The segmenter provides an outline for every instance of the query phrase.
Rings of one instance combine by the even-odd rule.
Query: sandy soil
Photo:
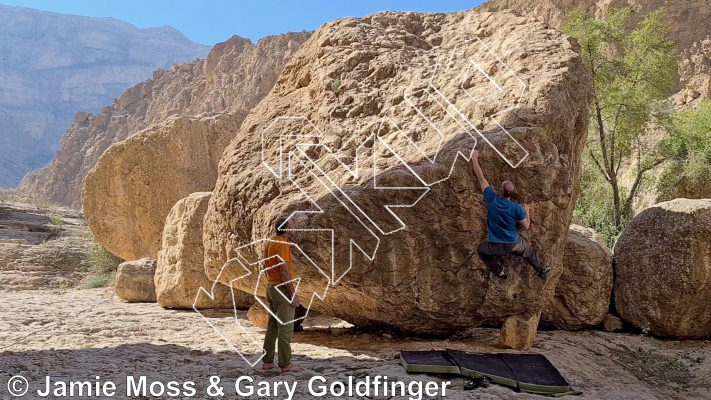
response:
[[[495,329],[478,328],[457,339],[441,340],[396,337],[371,333],[354,333],[344,322],[324,317],[311,318],[306,324],[306,332],[295,334],[294,361],[306,370],[297,374],[281,374],[250,368],[195,312],[164,310],[155,304],[128,304],[117,298],[110,289],[70,290],[0,292],[0,399],[7,397],[6,383],[11,376],[21,374],[29,380],[31,390],[23,398],[40,398],[35,391],[43,388],[45,375],[64,380],[92,380],[98,375],[117,384],[117,398],[125,398],[126,375],[145,375],[149,381],[195,381],[197,392],[196,398],[205,398],[210,376],[219,374],[227,398],[235,398],[234,381],[242,375],[250,375],[257,381],[299,381],[295,398],[314,398],[308,394],[307,382],[312,376],[321,375],[330,380],[347,381],[349,374],[357,378],[385,374],[390,381],[452,381],[446,399],[532,399],[540,396],[519,393],[496,385],[471,392],[462,391],[464,379],[444,376],[408,375],[392,356],[402,349],[452,348],[471,351],[503,351],[496,346],[498,333]],[[575,388],[584,392],[582,399],[711,399],[711,344],[707,341],[664,341],[632,334],[612,334],[595,331],[575,332],[552,331],[540,332],[533,351],[545,354]],[[210,321],[228,334],[237,345],[244,344],[245,336],[238,333],[231,310],[208,312]],[[264,331],[251,325],[242,310],[237,316],[250,333],[261,340]],[[283,392],[274,398],[286,398]]]

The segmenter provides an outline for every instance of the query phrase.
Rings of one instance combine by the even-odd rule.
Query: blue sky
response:
[[[385,10],[429,12],[441,12],[467,10],[481,4],[484,0],[368,0],[298,1],[252,0],[248,1],[230,0],[96,0],[0,0],[1,4],[26,7],[61,13],[98,17],[111,17],[128,22],[140,28],[169,25],[179,30],[193,41],[211,45],[224,41],[235,34],[255,41],[264,36],[291,31],[314,30],[327,21],[348,16],[362,16]]]

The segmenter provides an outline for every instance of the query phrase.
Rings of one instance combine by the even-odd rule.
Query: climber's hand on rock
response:
[[[478,150],[474,149],[473,149],[471,153],[471,157],[473,161],[478,160],[479,152]]]
[[[530,205],[528,204],[524,204],[523,206],[524,212],[528,215],[530,211]]]

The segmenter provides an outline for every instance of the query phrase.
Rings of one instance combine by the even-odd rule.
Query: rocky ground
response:
[[[341,321],[324,317],[310,318],[304,332],[295,334],[295,362],[304,367],[304,372],[296,374],[279,374],[252,369],[194,312],[165,310],[154,304],[129,304],[118,299],[110,288],[0,292],[0,343],[0,396],[4,396],[6,382],[13,375],[22,374],[29,380],[32,390],[23,398],[37,398],[36,390],[42,388],[45,374],[63,380],[91,380],[97,375],[117,383],[119,398],[123,398],[126,374],[145,375],[149,381],[194,381],[198,390],[197,398],[209,398],[204,394],[211,375],[220,375],[228,398],[237,398],[232,390],[236,377],[249,374],[257,380],[298,382],[296,398],[308,398],[306,382],[314,375],[323,375],[329,380],[347,380],[347,376],[387,375],[389,380],[452,381],[446,397],[454,399],[535,399],[535,395],[521,394],[497,385],[471,392],[462,391],[463,378],[408,375],[393,357],[400,349],[420,350],[447,348],[486,352],[503,351],[497,347],[498,329],[479,328],[459,337],[446,340],[410,338],[371,333],[356,333]],[[711,343],[707,341],[668,341],[632,334],[614,334],[597,331],[541,331],[532,351],[546,355],[576,389],[583,391],[582,399],[711,399]],[[236,333],[231,310],[208,312],[210,321],[228,332]],[[261,340],[264,331],[248,323],[245,310],[236,315],[249,333]],[[236,344],[240,342],[239,336],[231,335]]]
[[[90,235],[83,217],[79,212],[68,208],[54,206],[41,201],[36,201],[15,199],[3,192],[3,198],[0,202],[0,289],[5,290],[19,290],[61,288],[68,288],[80,284],[88,269],[91,245]]]
[[[507,399],[538,398],[495,385],[472,392],[463,391],[464,380],[460,377],[407,375],[394,357],[400,350],[457,349],[479,352],[505,351],[498,347],[498,329],[478,328],[449,339],[430,339],[357,331],[343,321],[321,316],[308,318],[305,332],[295,334],[295,362],[306,369],[300,374],[280,374],[252,369],[194,312],[165,310],[156,304],[130,304],[118,299],[112,288],[80,289],[89,272],[91,242],[82,214],[39,202],[11,200],[3,202],[0,214],[0,379],[0,398],[6,399],[8,379],[18,373],[29,379],[32,390],[23,398],[40,398],[36,391],[44,388],[43,379],[48,375],[57,380],[91,380],[98,375],[104,381],[111,380],[118,385],[117,398],[125,398],[126,375],[145,375],[149,381],[195,381],[198,394],[195,398],[204,398],[210,375],[220,375],[228,398],[235,398],[233,386],[238,376],[249,375],[259,382],[299,381],[295,398],[309,398],[307,383],[311,377],[321,375],[330,381],[386,375],[390,381],[452,381],[446,398]],[[560,331],[540,331],[532,351],[547,356],[574,388],[583,392],[582,399],[711,399],[711,343],[707,341],[668,341],[630,333],[607,333],[591,330],[578,332]],[[210,322],[228,336],[238,348],[245,345],[247,337],[238,334],[231,310],[205,310]],[[237,317],[249,334],[261,341],[264,331],[248,322],[246,310],[238,312]]]

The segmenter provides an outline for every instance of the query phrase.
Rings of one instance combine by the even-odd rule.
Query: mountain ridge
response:
[[[141,29],[127,22],[107,17],[89,17],[70,15],[0,4],[0,51],[4,55],[0,59],[0,164],[0,186],[16,186],[25,174],[48,163],[53,158],[65,131],[71,124],[77,111],[97,112],[131,86],[150,77],[156,68],[167,68],[178,63],[206,57],[210,46],[192,42],[176,29],[162,27]]]
[[[27,174],[17,190],[25,196],[42,198],[48,201],[77,208],[81,206],[81,196],[83,179],[106,149],[136,133],[177,114],[196,116],[203,113],[217,113],[251,109],[272,89],[285,63],[310,36],[309,32],[290,33],[262,38],[255,45],[248,39],[235,36],[224,42],[216,44],[206,58],[176,65],[167,70],[156,69],[151,78],[128,89],[111,104],[104,106],[99,113],[76,113],[74,124],[67,130],[54,159],[45,167]]]

